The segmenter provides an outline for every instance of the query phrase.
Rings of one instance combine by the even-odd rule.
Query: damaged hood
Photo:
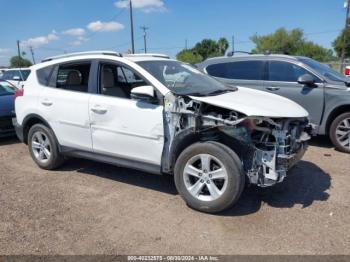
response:
[[[308,112],[298,104],[284,97],[266,92],[251,89],[242,87],[238,87],[238,91],[226,93],[220,95],[214,96],[199,97],[195,96],[190,96],[192,99],[209,104],[220,107],[240,112],[248,116],[258,116],[276,118],[300,118],[308,116]]]

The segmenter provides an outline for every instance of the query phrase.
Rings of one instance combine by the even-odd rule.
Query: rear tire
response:
[[[349,153],[350,153],[350,112],[349,112],[339,115],[332,123],[330,129],[330,138],[333,144],[336,148],[338,150],[342,152]]]
[[[64,161],[64,157],[60,155],[58,148],[58,144],[56,141],[55,135],[51,129],[42,124],[34,124],[30,129],[28,135],[28,145],[29,151],[33,159],[38,166],[43,169],[48,170],[52,170],[57,168],[61,166]]]
[[[231,149],[224,145],[216,142],[207,142],[203,143],[197,143],[190,146],[182,152],[176,162],[174,173],[174,177],[177,190],[188,205],[194,209],[204,212],[211,213],[217,213],[229,208],[235,204],[239,198],[243,190],[245,183],[245,178],[242,166],[238,157]]]

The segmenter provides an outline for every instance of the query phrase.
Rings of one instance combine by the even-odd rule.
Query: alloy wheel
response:
[[[350,149],[350,118],[347,118],[345,119],[339,123],[336,129],[336,138],[340,145],[348,149]]]
[[[186,164],[183,172],[183,176],[186,188],[191,195],[196,198],[202,201],[212,201],[218,199],[225,191],[227,187],[228,180],[228,176],[227,171],[225,167],[220,160],[213,156],[208,154],[200,154],[191,158]]]
[[[39,162],[44,163],[48,162],[50,160],[51,154],[51,149],[52,149],[50,141],[46,134],[40,131],[38,131],[33,134],[31,143],[32,151],[35,157]]]

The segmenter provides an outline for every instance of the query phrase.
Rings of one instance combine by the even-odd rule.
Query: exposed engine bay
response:
[[[248,178],[250,183],[263,187],[271,186],[284,180],[289,169],[300,160],[305,153],[312,129],[309,125],[308,119],[304,118],[290,118],[272,119],[267,117],[251,116],[247,116],[238,112],[197,101],[186,96],[177,96],[169,93],[165,98],[164,103],[165,143],[162,161],[162,168],[164,172],[171,172],[174,162],[170,161],[176,157],[177,152],[181,150],[185,141],[217,141],[224,144],[229,147],[239,156],[245,173]]]

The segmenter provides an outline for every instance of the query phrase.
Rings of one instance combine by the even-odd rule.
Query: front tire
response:
[[[210,213],[217,213],[229,208],[234,205],[239,198],[243,190],[245,178],[241,163],[237,155],[229,148],[222,144],[214,142],[207,142],[205,143],[197,143],[190,146],[182,152],[176,162],[174,173],[174,177],[177,190],[188,205],[193,208],[200,211]]]
[[[342,152],[349,153],[350,153],[350,112],[348,112],[340,115],[334,120],[331,126],[330,131],[330,138],[333,144],[336,148],[338,150]]]
[[[49,128],[44,125],[40,124],[36,124],[30,128],[28,135],[28,145],[29,151],[33,159],[38,166],[43,169],[48,170],[52,170],[57,168],[63,164],[64,160],[63,156],[59,155],[58,145],[55,138],[53,131]]]

